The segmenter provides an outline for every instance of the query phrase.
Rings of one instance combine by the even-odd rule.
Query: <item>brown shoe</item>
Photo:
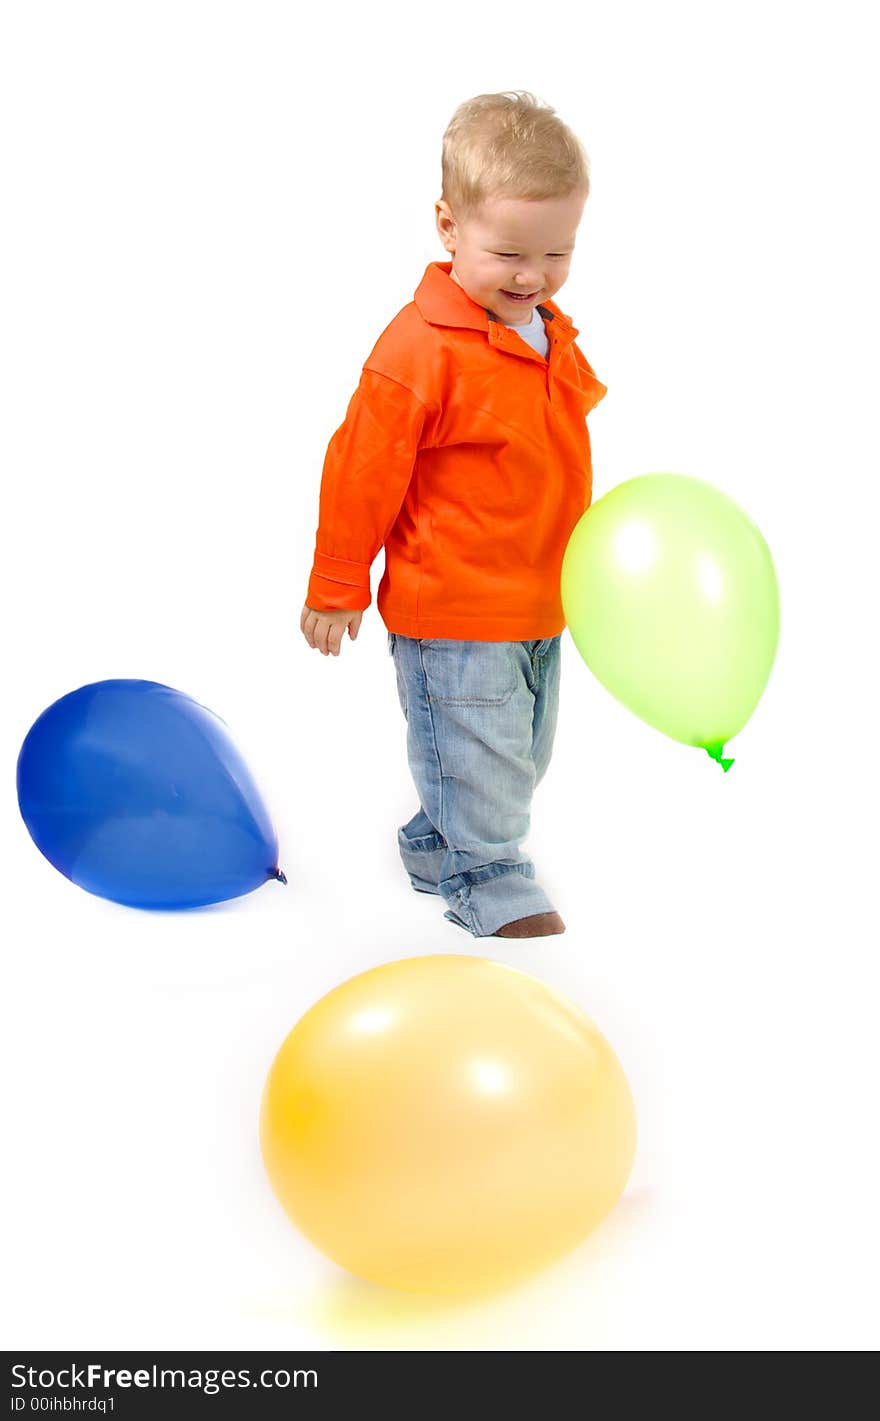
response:
[[[552,911],[529,916],[510,922],[497,929],[493,936],[509,938],[525,938],[540,937],[560,934],[565,931],[565,925],[558,912]]]

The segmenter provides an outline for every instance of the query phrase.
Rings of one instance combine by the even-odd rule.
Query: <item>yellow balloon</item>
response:
[[[516,1281],[571,1250],[604,1218],[623,1191],[635,1153],[635,1114],[630,1090],[618,1059],[596,1027],[573,1005],[528,974],[485,959],[453,955],[406,959],[377,967],[340,985],[315,1004],[288,1034],[271,1067],[263,1096],[260,1127],[263,1160],[273,1188],[292,1221],[326,1255],[361,1278],[408,1291],[442,1294],[484,1291]]]

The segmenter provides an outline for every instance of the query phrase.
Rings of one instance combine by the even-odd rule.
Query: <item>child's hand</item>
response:
[[[356,639],[363,615],[362,611],[339,610],[319,611],[304,605],[301,616],[301,629],[310,647],[321,651],[323,655],[339,655],[342,638],[347,627],[351,641]]]

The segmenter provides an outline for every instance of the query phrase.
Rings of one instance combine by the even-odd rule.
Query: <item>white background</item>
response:
[[[877,1260],[877,487],[876,80],[864,4],[469,4],[464,8],[233,3],[33,3],[4,6],[0,44],[4,550],[3,828],[6,1346],[135,1348],[850,1349],[874,1346]],[[308,649],[297,628],[312,554],[322,457],[375,340],[443,251],[433,225],[443,127],[464,97],[509,88],[531,89],[582,136],[594,178],[570,279],[557,297],[609,394],[592,417],[596,497],[628,476],[664,469],[697,474],[730,493],[760,525],[776,558],[784,629],[774,673],[728,774],[629,715],[592,678],[565,634],[558,745],[534,807],[529,849],[569,928],[563,937],[524,943],[466,940],[434,900],[411,893],[396,856],[395,829],[416,809],[386,634],[373,606],[338,660]],[[565,993],[596,1021],[623,1061],[637,1101],[641,1146],[625,1200],[579,1252],[520,1291],[467,1307],[414,1302],[351,1280],[297,1235],[268,1189],[256,1142],[259,1096],[275,1049],[304,1010],[347,976],[398,957],[465,950],[513,963]],[[32,720],[61,694],[110,676],[157,679],[192,694],[227,720],[272,807],[289,881],[204,913],[145,915],[84,894],[53,870],[31,844],[14,802],[15,757]]]

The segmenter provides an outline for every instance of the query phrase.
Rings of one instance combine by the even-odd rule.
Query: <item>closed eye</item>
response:
[[[517,253],[508,253],[492,252],[491,254],[504,258],[512,259],[521,256]],[[548,256],[555,258],[563,258],[567,256],[567,253],[549,253]]]

